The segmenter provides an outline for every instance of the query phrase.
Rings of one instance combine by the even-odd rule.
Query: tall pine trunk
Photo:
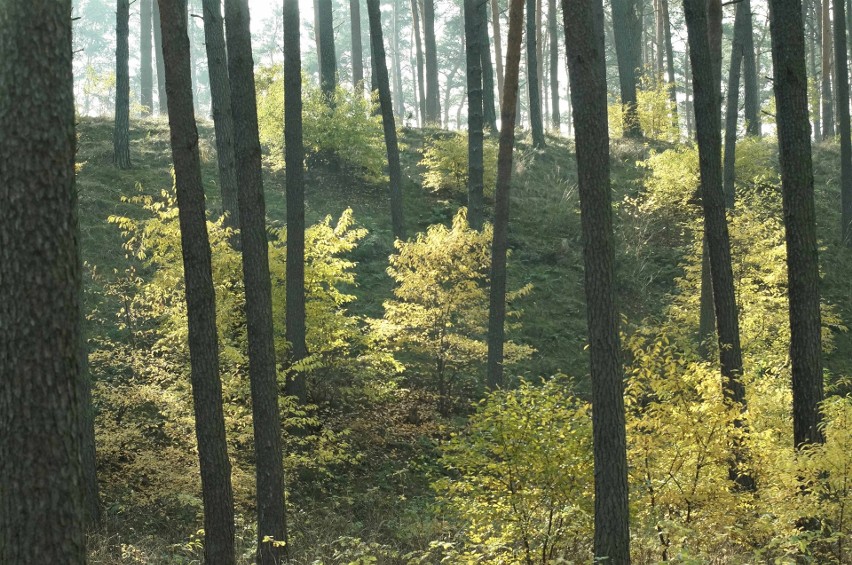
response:
[[[471,228],[481,231],[483,222],[483,104],[481,56],[480,50],[484,47],[480,41],[482,27],[488,23],[480,19],[481,12],[478,5],[482,3],[481,0],[465,0],[464,8],[466,51],[468,119],[468,221]]]
[[[723,190],[728,208],[733,208],[735,201],[735,163],[740,83],[741,71],[743,64],[746,27],[750,17],[746,3],[742,2],[737,5],[734,27],[734,31],[729,69],[725,123],[724,159],[723,166]]]
[[[363,90],[364,73],[360,7],[360,0],[349,0],[350,8],[351,32],[352,60],[352,75],[354,88]]]
[[[612,219],[603,10],[601,0],[563,0],[563,11],[574,122],[580,197],[591,377],[595,506],[594,557],[610,564],[630,564],[630,545],[625,416],[623,396],[624,373],[621,361],[619,333],[619,316],[615,301],[614,241]]]
[[[129,169],[131,165],[129,145],[129,108],[130,104],[129,95],[129,0],[118,0],[116,14],[116,76],[115,113],[113,137],[114,163],[119,169]]]
[[[153,19],[152,8],[152,0],[141,0],[140,11],[140,103],[142,107],[142,116],[146,117],[151,115],[153,107],[153,79],[152,56]]]
[[[557,19],[557,7],[556,0],[548,0],[548,32],[550,40],[550,74],[551,118],[551,128],[559,134],[561,127],[560,100],[558,75],[559,67],[559,45]]]
[[[426,123],[435,126],[441,123],[440,95],[439,91],[437,53],[435,30],[435,19],[434,0],[424,0],[423,20],[424,26],[426,86]]]
[[[829,139],[835,136],[834,108],[831,78],[832,78],[832,41],[830,15],[830,0],[817,1],[817,5],[820,9],[821,43],[821,60],[822,70],[821,77],[822,131],[823,139]]]
[[[680,133],[678,115],[677,90],[675,74],[674,57],[672,43],[671,23],[670,20],[668,0],[660,0],[661,9],[664,27],[664,38],[666,58],[666,68],[667,72],[668,88],[672,105],[673,123]]]
[[[545,146],[544,131],[542,121],[541,98],[539,70],[539,50],[537,44],[536,0],[526,0],[526,7],[526,52],[527,66],[526,64],[528,86],[530,122],[533,146],[540,149]]]
[[[835,54],[837,114],[840,139],[841,159],[841,240],[848,247],[852,247],[852,138],[850,134],[849,84],[847,61],[846,18],[844,0],[833,0],[834,16],[834,34]]]
[[[419,122],[422,127],[426,122],[426,100],[424,70],[424,63],[423,44],[421,36],[420,14],[419,4],[418,0],[411,0],[412,18],[412,24],[414,32],[416,55],[417,81],[417,85],[419,97]]]
[[[638,73],[642,63],[642,31],[640,19],[641,7],[636,0],[612,0],[611,4],[613,24],[617,31],[614,35],[617,59],[621,98],[624,120],[623,129],[625,137],[642,137],[642,132],[636,109]]]
[[[402,87],[401,59],[399,41],[399,32],[400,22],[399,5],[401,0],[393,0],[392,25],[392,65],[393,69],[392,73],[394,85],[392,90],[395,115],[398,121],[404,124],[405,114]]]
[[[332,101],[337,82],[337,62],[334,39],[333,14],[331,0],[316,0],[316,17],[318,24],[318,36],[321,88],[327,99]]]
[[[79,394],[81,337],[81,274],[75,179],[75,115],[73,94],[71,0],[10,0],[0,3],[0,255],[0,415],[0,562],[11,564],[56,563],[79,565],[86,563],[80,425],[81,413],[86,409]]]
[[[161,22],[159,0],[153,0],[153,28],[154,50],[156,64],[157,80],[158,104],[158,113],[161,115],[168,115],[167,96],[165,82],[165,75],[162,44],[162,27]]]
[[[483,120],[484,126],[487,126],[493,134],[497,134],[496,116],[494,92],[494,69],[492,63],[491,53],[488,32],[488,21],[487,0],[482,0],[477,5],[477,16],[479,21],[480,33],[479,37],[480,45],[480,52],[482,75],[483,103]]]
[[[502,105],[504,78],[503,66],[504,64],[504,56],[502,46],[502,40],[500,20],[499,0],[490,0],[492,15],[492,24],[494,40],[495,62],[495,66],[497,82],[498,100],[502,113]]]
[[[235,564],[234,535],[234,514],[230,463],[228,459],[219,371],[215,294],[212,277],[211,256],[206,223],[204,193],[201,174],[197,127],[194,119],[186,8],[182,0],[159,0],[166,85],[168,92],[169,123],[179,215],[184,272],[192,387],[204,509],[204,558],[207,563]]]
[[[755,53],[753,20],[752,15],[751,0],[741,0],[744,12],[745,23],[743,25],[743,36],[742,40],[743,50],[742,70],[744,91],[744,116],[746,124],[746,135],[757,137],[761,136],[760,100],[758,79],[757,60]]]

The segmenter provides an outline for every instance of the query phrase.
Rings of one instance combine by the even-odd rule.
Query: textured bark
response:
[[[502,112],[502,104],[504,77],[503,67],[504,57],[502,47],[502,41],[500,19],[500,12],[498,2],[500,0],[490,0],[492,12],[492,24],[494,40],[495,62],[495,67],[497,80],[498,102]]]
[[[612,0],[611,4],[613,24],[617,31],[614,35],[617,59],[621,98],[624,114],[624,137],[642,137],[642,132],[636,108],[637,96],[636,92],[638,79],[637,74],[641,65],[642,49],[642,32],[640,18],[641,5],[635,0]]]
[[[614,237],[613,239],[603,13],[602,0],[563,0],[563,13],[574,119],[584,256],[585,286],[589,335],[595,489],[595,515],[594,556],[608,563],[626,565],[630,563],[630,543],[625,420],[623,396],[624,374],[620,356],[619,317],[615,299]]]
[[[95,415],[92,400],[92,381],[88,366],[88,346],[84,328],[81,334],[79,359],[80,365],[80,376],[78,380],[78,391],[80,402],[79,418],[78,419],[81,444],[82,478],[82,488],[84,519],[84,524],[87,529],[92,530],[100,526],[102,517],[100,503],[96,464],[97,464],[94,422]],[[85,322],[81,320],[81,327],[85,328]]]
[[[354,88],[363,90],[364,73],[361,23],[360,8],[360,0],[350,0],[351,37],[352,53],[352,68],[353,86]]]
[[[204,509],[204,556],[207,563],[235,564],[233,499],[222,404],[222,389],[219,375],[215,296],[212,278],[211,256],[206,225],[204,194],[201,175],[197,128],[193,111],[186,8],[181,0],[159,0],[162,28],[162,40],[166,85],[168,93],[170,135],[179,213],[187,309],[191,375]]]
[[[524,21],[524,0],[510,0],[504,89],[501,110],[501,127],[498,150],[497,177],[495,196],[493,234],[490,279],[487,372],[487,383],[490,388],[502,387],[504,383],[503,366],[506,302],[506,271],[508,238],[509,200],[513,160],[514,135],[516,111],[518,99],[518,89],[521,49]]]
[[[141,0],[140,10],[140,101],[142,108],[142,115],[146,117],[151,115],[153,108],[153,79],[152,56],[152,37],[153,29],[152,0]]]
[[[424,30],[425,54],[426,88],[426,123],[430,125],[440,125],[440,98],[438,76],[436,39],[435,34],[435,23],[434,0],[424,0],[423,20]]]
[[[744,37],[750,16],[747,5],[743,2],[737,5],[734,27],[734,31],[729,69],[725,118],[725,131],[723,171],[723,189],[727,208],[733,208],[735,201],[735,163],[740,83],[741,72],[744,56]]]
[[[229,77],[231,85],[232,111],[235,128],[235,153],[238,177],[241,182],[239,193],[240,231],[245,292],[250,386],[251,390],[257,489],[258,533],[257,562],[262,565],[278,563],[286,557],[286,548],[273,542],[287,542],[287,533],[284,503],[284,483],[276,361],[274,341],[265,203],[263,190],[261,152],[259,138],[248,1],[244,0],[226,0],[225,7]]]
[[[465,0],[464,7],[467,74],[468,130],[468,222],[473,229],[481,230],[483,222],[483,104],[481,58],[481,28],[488,24],[480,19],[479,0]]]
[[[131,165],[129,145],[129,108],[130,104],[129,81],[129,0],[118,0],[116,14],[116,79],[115,112],[113,138],[113,162],[120,169],[129,169]]]
[[[81,276],[74,165],[75,149],[70,0],[10,0],[0,3],[0,255],[0,473],[0,562],[11,564],[60,563],[73,565],[86,563],[81,455],[80,418],[84,407],[80,396]]]
[[[848,247],[852,247],[852,138],[850,134],[849,81],[847,62],[846,37],[846,18],[844,0],[833,0],[834,18],[834,44],[841,47],[835,50],[835,66],[837,106],[838,131],[840,138],[841,160],[841,240]]]
[[[231,90],[227,66],[227,57],[220,0],[203,0],[203,14],[207,63],[210,80],[210,88],[217,153],[218,170],[223,213],[227,214],[226,223],[230,226],[239,227],[238,185],[236,175],[234,149],[234,127],[231,109]]]
[[[319,58],[321,87],[324,94],[331,100],[337,84],[337,62],[334,39],[333,14],[331,0],[316,0],[316,4],[318,28]]]
[[[557,7],[556,0],[548,0],[548,32],[550,39],[550,84],[551,106],[551,128],[559,133],[561,125],[559,83],[558,78],[559,62],[557,14]]]
[[[822,131],[823,139],[829,139],[835,137],[834,108],[832,81],[832,40],[830,14],[830,0],[823,0],[817,4],[820,8],[821,36],[821,58],[822,70],[821,77]]]
[[[375,62],[375,67],[384,134],[386,145],[390,180],[389,187],[389,195],[392,226],[394,237],[401,240],[405,240],[405,233],[401,184],[401,170],[398,143],[394,119],[382,30],[379,0],[367,0],[372,56]]]
[[[745,409],[745,390],[741,380],[743,369],[738,317],[731,259],[730,245],[721,175],[720,97],[716,60],[721,58],[715,47],[716,35],[715,27],[720,20],[715,9],[709,10],[705,0],[684,0],[684,9],[687,26],[693,75],[694,101],[700,168],[702,205],[704,210],[704,228],[710,266],[723,389],[726,401]],[[753,488],[753,480],[739,468],[745,457],[740,445],[734,444],[729,477],[745,489]]]
[[[770,0],[770,25],[776,102],[783,203],[787,250],[789,311],[790,315],[794,440],[795,446],[823,442],[819,404],[823,398],[818,252],[816,230],[813,175],[808,104],[808,85],[805,67],[805,42],[800,0]]]
[[[497,131],[494,91],[494,69],[492,64],[491,53],[488,31],[488,23],[487,0],[482,0],[477,5],[477,9],[478,19],[480,23],[480,53],[482,74],[483,104],[483,120],[484,126],[489,128],[492,133],[496,135]]]
[[[755,53],[753,21],[751,7],[751,0],[741,0],[745,21],[743,25],[743,55],[742,70],[744,90],[744,114],[746,125],[746,135],[758,137],[761,135],[761,123],[757,60]]]
[[[666,66],[670,97],[672,104],[674,126],[679,129],[678,111],[677,102],[677,90],[675,74],[674,59],[672,40],[671,26],[668,0],[660,0],[661,9],[664,26],[664,38],[666,57]]]
[[[153,27],[154,51],[156,63],[158,98],[158,111],[160,115],[167,115],[168,111],[164,64],[162,46],[162,28],[160,14],[160,8],[158,0],[153,0]]]
[[[539,54],[537,45],[536,6],[536,0],[526,0],[526,41],[527,77],[529,100],[529,112],[533,146],[538,148],[545,147],[544,130],[542,120],[540,79],[539,70]]]
[[[421,35],[421,29],[419,13],[418,0],[411,0],[412,18],[414,32],[416,55],[417,81],[417,85],[419,97],[419,122],[421,125],[425,124],[426,118],[426,102],[424,70],[424,60],[423,45]]]
[[[306,334],[305,288],[304,262],[305,258],[304,152],[302,120],[302,83],[300,45],[299,7],[298,0],[285,0],[284,39],[285,121],[284,125],[285,147],[287,220],[286,294],[287,306],[285,314],[286,340],[291,344],[290,360],[296,362],[307,357]],[[287,382],[287,394],[297,397],[302,405],[307,401],[306,378],[302,372],[298,372]]]
[[[810,47],[808,55],[808,61],[810,69],[810,78],[817,84],[819,84],[819,73],[816,60],[816,54],[821,48],[821,18],[817,14],[817,4],[821,0],[807,0],[808,17],[807,20],[810,24]],[[813,117],[812,124],[813,128],[814,140],[818,140],[822,139],[820,114],[821,106],[821,96],[816,96],[812,105],[812,113]]]

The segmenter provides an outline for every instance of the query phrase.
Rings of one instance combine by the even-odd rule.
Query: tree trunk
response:
[[[425,41],[426,93],[426,123],[430,125],[440,125],[440,96],[439,91],[437,53],[435,30],[434,0],[424,0],[424,8],[423,17]]]
[[[834,108],[831,79],[832,71],[832,41],[830,29],[831,25],[830,16],[830,0],[823,0],[817,3],[821,10],[820,18],[821,24],[821,58],[822,66],[821,83],[822,127],[823,140],[835,137]]]
[[[226,224],[232,227],[239,227],[238,187],[236,175],[234,149],[234,127],[231,109],[231,90],[227,67],[227,58],[220,0],[203,0],[203,9],[204,27],[213,117],[215,132],[219,180],[223,213],[227,215]]]
[[[746,136],[761,137],[760,101],[757,66],[757,59],[755,52],[753,24],[751,6],[751,0],[741,0],[744,12],[743,37],[742,41],[743,55],[742,69],[744,88],[744,114],[746,126]]]
[[[483,47],[480,41],[482,36],[481,28],[488,23],[480,19],[481,12],[479,8],[482,0],[465,0],[464,7],[467,75],[468,127],[468,221],[471,228],[481,231],[483,222],[483,104],[481,62],[482,58],[480,51]]]
[[[745,390],[741,380],[743,368],[729,238],[721,174],[720,95],[718,73],[721,50],[716,48],[721,20],[721,2],[712,0],[709,9],[705,0],[684,0],[685,21],[687,25],[693,76],[694,100],[700,167],[702,205],[704,210],[704,227],[710,265],[723,388],[726,401],[745,409]],[[743,489],[753,489],[753,479],[739,468],[744,459],[744,453],[739,443],[735,441],[729,476]]]
[[[422,127],[426,122],[426,101],[424,71],[424,58],[419,13],[418,0],[411,0],[412,18],[415,39],[417,78],[417,85],[419,97],[419,108],[420,116],[419,121]]]
[[[692,104],[690,104],[691,90],[689,76],[691,70],[689,64],[689,47],[688,42],[685,46],[684,59],[684,70],[685,84],[684,88],[685,94],[684,112],[686,120],[687,134],[687,139],[690,143],[693,139],[694,127]]]
[[[80,401],[79,421],[81,444],[82,478],[82,487],[84,519],[84,524],[87,529],[92,530],[100,526],[102,519],[96,468],[97,464],[94,421],[95,415],[92,400],[92,381],[88,363],[88,345],[85,335],[85,320],[81,317],[81,334],[79,360],[80,364],[80,375],[77,388]]]
[[[142,108],[142,116],[147,117],[151,115],[153,107],[153,79],[152,56],[152,0],[141,0],[140,12],[140,101]]]
[[[400,122],[404,124],[405,114],[402,89],[401,66],[401,62],[399,42],[399,6],[400,0],[393,0],[392,50],[392,62],[393,70],[392,74],[394,83],[393,94],[393,103],[396,119]]]
[[[533,147],[540,148],[545,147],[545,140],[542,119],[540,86],[536,24],[536,0],[527,0],[526,5],[527,12],[526,17],[527,47],[526,51],[527,59],[527,76],[529,99],[530,124],[531,128]]]
[[[846,18],[844,0],[833,0],[834,16],[834,44],[839,47],[835,49],[835,65],[837,110],[838,126],[840,138],[841,160],[841,213],[842,217],[841,232],[841,241],[848,247],[852,247],[852,138],[850,134],[849,84],[847,61]]]
[[[787,250],[789,311],[790,315],[794,443],[797,448],[805,444],[822,443],[824,439],[820,425],[822,420],[819,405],[823,398],[823,381],[821,357],[821,333],[818,256],[814,198],[814,189],[808,105],[807,75],[805,69],[805,42],[801,8],[798,0],[770,0],[770,25],[774,74],[773,82],[777,107],[777,120],[784,215]]]
[[[377,77],[377,83],[382,116],[382,120],[387,152],[390,182],[389,189],[391,216],[393,233],[395,238],[401,240],[405,240],[405,234],[401,185],[401,170],[398,144],[391,99],[385,51],[383,39],[379,0],[367,0],[372,51]]]
[[[494,39],[494,44],[497,82],[498,100],[502,113],[502,105],[504,76],[503,68],[504,56],[502,46],[502,41],[500,19],[499,0],[490,0],[492,12],[492,24]]]
[[[256,465],[258,524],[258,563],[262,565],[277,563],[286,558],[287,548],[273,542],[287,542],[287,533],[284,503],[284,484],[275,346],[274,341],[266,220],[262,175],[261,150],[259,140],[248,0],[226,0],[225,5],[229,77],[232,88],[232,112],[235,128],[235,153],[238,177],[241,181],[239,195],[241,247],[245,289],[249,368],[251,391]]]
[[[668,0],[660,0],[662,15],[664,26],[664,38],[666,57],[666,64],[668,79],[668,88],[672,104],[673,124],[680,134],[678,115],[677,91],[674,62],[674,57],[672,43],[671,25],[670,21]],[[684,73],[686,76],[686,69]]]
[[[513,161],[515,118],[518,98],[518,86],[524,18],[524,0],[510,0],[504,89],[501,110],[501,128],[499,140],[491,264],[490,271],[489,322],[488,328],[487,383],[491,389],[504,386],[503,357],[505,329],[506,293],[506,269],[508,240],[509,198]]]
[[[153,29],[154,51],[156,62],[158,97],[158,111],[160,115],[168,115],[167,96],[165,82],[165,75],[162,44],[162,30],[160,14],[160,8],[158,0],[153,0]]]
[[[318,25],[317,35],[318,39],[321,89],[328,100],[333,100],[334,92],[337,85],[337,71],[336,66],[337,62],[334,38],[333,15],[331,0],[316,0],[316,17]]]
[[[560,100],[558,74],[559,68],[559,48],[557,17],[557,7],[556,0],[548,0],[548,32],[550,39],[550,69],[551,119],[551,125],[552,129],[559,133],[561,128]]]
[[[741,2],[737,5],[730,61],[725,119],[725,132],[723,174],[723,188],[727,208],[733,208],[735,201],[735,162],[739,101],[740,79],[744,56],[744,37],[749,22],[750,14],[745,3]]]
[[[129,169],[131,166],[129,146],[129,0],[117,0],[116,47],[116,86],[114,131],[113,135],[114,163],[119,169]]]
[[[361,32],[360,0],[349,0],[350,7],[351,27],[352,63],[353,88],[363,91],[364,87],[363,83],[364,79],[362,37]]]
[[[594,557],[610,564],[630,564],[630,544],[625,418],[623,397],[624,375],[620,353],[619,316],[615,301],[614,239],[613,238],[603,12],[601,0],[563,0],[563,14],[574,119],[584,256],[585,286],[589,335],[595,489]]]
[[[205,563],[235,564],[234,541],[234,514],[230,463],[228,458],[222,402],[222,390],[219,374],[215,295],[212,278],[211,255],[206,224],[204,194],[201,175],[197,130],[193,110],[187,17],[184,3],[179,0],[159,0],[166,86],[168,90],[169,120],[182,245],[188,323],[191,375],[204,509],[204,553]]]
[[[482,74],[483,104],[483,124],[488,127],[493,134],[497,134],[496,116],[494,94],[494,73],[491,56],[490,44],[488,34],[488,29],[487,0],[482,0],[477,5],[477,16],[479,23],[480,33],[479,37],[480,45],[480,53]]]
[[[624,122],[623,126],[624,136],[636,138],[643,137],[636,106],[637,100],[636,92],[638,79],[637,72],[641,65],[642,49],[642,31],[639,16],[642,7],[637,4],[637,0],[612,0],[611,4],[613,24],[617,31],[614,35],[618,67],[621,101],[623,108]]]
[[[8,0],[0,3],[0,254],[0,429],[0,562],[11,564],[58,563],[80,565],[86,563],[80,425],[81,413],[87,409],[80,398],[81,280],[74,163],[75,153],[71,0]]]
[[[810,22],[810,46],[808,57],[811,78],[815,84],[819,85],[819,73],[816,61],[816,54],[821,48],[821,18],[818,14],[816,4],[821,0],[808,0],[809,18],[806,20]],[[815,141],[822,140],[820,115],[821,107],[821,94],[814,97],[812,105],[812,110],[813,118],[812,123]]]

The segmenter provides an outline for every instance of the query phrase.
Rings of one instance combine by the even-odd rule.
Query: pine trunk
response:
[[[822,69],[821,78],[822,130],[823,139],[829,139],[835,137],[834,108],[831,78],[832,74],[832,45],[830,13],[830,0],[823,0],[817,3],[820,9],[821,35],[821,59]]]
[[[494,40],[495,62],[495,66],[497,82],[498,102],[502,113],[502,102],[503,94],[504,74],[503,70],[504,56],[502,45],[502,41],[500,19],[499,0],[491,0],[490,3],[492,11],[492,24]]]
[[[417,80],[417,85],[419,97],[419,122],[422,127],[426,122],[426,101],[424,71],[424,59],[419,12],[418,0],[411,0],[412,18],[412,25],[414,29],[416,56]]]
[[[141,0],[140,11],[140,101],[142,108],[142,116],[147,117],[151,115],[153,107],[153,83],[152,50],[153,19],[152,8],[152,0]]]
[[[113,139],[114,163],[119,169],[129,169],[131,165],[129,145],[129,87],[129,0],[118,0],[116,14],[116,74],[115,115]]]
[[[834,16],[834,44],[840,48],[835,49],[836,89],[838,127],[840,136],[841,164],[840,186],[841,190],[841,240],[848,247],[852,247],[852,137],[850,137],[849,81],[848,75],[846,42],[846,18],[844,0],[833,0]]]
[[[666,57],[666,66],[668,78],[668,87],[672,104],[673,124],[680,133],[678,115],[677,90],[675,74],[674,59],[668,0],[660,0],[662,15],[664,26],[664,38]]]
[[[744,115],[746,126],[746,136],[761,137],[760,97],[758,80],[757,59],[755,54],[754,35],[751,0],[741,0],[744,12],[745,23],[743,25],[743,55],[742,70],[744,90]]]
[[[725,132],[723,172],[723,188],[727,208],[733,208],[735,201],[735,163],[738,117],[741,69],[743,65],[746,27],[749,21],[750,16],[746,3],[742,2],[737,5],[729,71],[725,120]]]
[[[433,126],[441,124],[440,95],[439,91],[437,53],[435,30],[435,23],[434,0],[424,0],[423,23],[424,23],[426,86],[426,123]]]
[[[483,104],[483,120],[484,126],[487,126],[493,134],[497,133],[496,117],[494,93],[494,71],[492,63],[488,29],[487,0],[481,1],[477,4],[477,16],[479,21],[480,31],[479,39],[480,43],[480,53],[482,74]]]
[[[337,71],[336,66],[337,62],[334,38],[333,15],[331,0],[316,0],[316,8],[317,12],[319,53],[321,89],[328,100],[333,100],[334,92],[337,85]]]
[[[642,63],[642,31],[640,19],[640,8],[637,4],[637,0],[612,0],[611,4],[613,24],[618,31],[614,35],[617,59],[620,90],[624,119],[623,129],[625,137],[642,138],[642,132],[638,117],[636,105],[637,101],[637,93],[638,71]]]
[[[360,7],[360,0],[349,0],[350,8],[351,30],[352,60],[352,66],[353,88],[363,90],[364,73]]]
[[[158,100],[158,109],[159,115],[168,115],[167,96],[165,82],[165,75],[162,44],[162,27],[161,22],[159,0],[153,0],[153,28],[154,50],[156,65],[157,78]]]
[[[479,40],[482,36],[481,28],[488,23],[480,19],[481,12],[479,8],[482,0],[465,0],[464,7],[466,50],[467,77],[468,127],[468,221],[471,228],[481,231],[483,222],[483,104],[481,62],[482,58],[480,51],[483,47]]]
[[[559,46],[557,16],[557,7],[556,0],[548,0],[548,32],[550,39],[550,84],[551,106],[551,128],[559,134],[561,129],[560,98],[558,74],[559,70]]]
[[[529,110],[533,147],[540,148],[545,147],[545,140],[542,119],[540,82],[538,57],[539,53],[537,42],[537,31],[536,0],[526,0],[526,27],[527,39],[526,43],[527,66],[526,65],[529,100]]]

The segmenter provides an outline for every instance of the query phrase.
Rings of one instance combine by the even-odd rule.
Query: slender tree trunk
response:
[[[239,193],[240,231],[245,292],[249,366],[256,465],[258,528],[257,562],[262,565],[278,563],[285,559],[287,548],[273,542],[288,542],[284,502],[284,484],[275,346],[274,341],[265,205],[262,176],[261,150],[259,139],[248,2],[244,0],[225,0],[225,7],[229,76],[232,89],[232,112],[235,128],[235,153],[238,177],[241,181]]]
[[[823,139],[829,139],[835,137],[834,116],[831,79],[832,71],[832,45],[830,13],[830,0],[823,0],[817,4],[821,9],[820,19],[821,23],[821,60],[822,64],[821,85],[822,120],[822,129]]]
[[[642,31],[640,19],[641,7],[636,0],[611,0],[613,25],[619,30],[614,35],[618,66],[621,100],[623,106],[624,120],[623,130],[625,137],[642,138],[642,132],[636,108],[637,98],[636,94],[638,78],[637,74],[642,62]]]
[[[423,15],[425,42],[426,92],[426,123],[432,125],[440,125],[440,96],[439,91],[437,53],[435,30],[434,0],[424,0],[424,10]]]
[[[493,236],[490,275],[489,322],[488,329],[487,384],[491,389],[504,386],[503,357],[505,329],[506,293],[506,272],[508,237],[509,205],[513,157],[515,119],[518,96],[518,86],[524,18],[524,0],[510,0],[510,5],[504,89],[501,110],[501,128],[499,141],[494,213]]]
[[[834,26],[835,62],[837,113],[841,155],[841,213],[842,217],[841,230],[841,240],[848,247],[852,247],[852,137],[850,137],[849,81],[847,62],[846,19],[844,0],[833,0]]]
[[[757,63],[755,52],[753,24],[751,5],[751,0],[742,0],[745,21],[742,42],[743,56],[742,69],[744,88],[744,114],[746,126],[746,136],[761,137],[761,127],[760,104]]]
[[[483,103],[483,123],[490,129],[493,134],[497,133],[496,117],[494,93],[494,73],[491,56],[490,44],[488,34],[488,17],[487,4],[488,0],[481,0],[477,5],[477,16],[479,21],[480,33],[479,37],[480,43],[480,52],[482,75]]]
[[[655,55],[655,80],[661,80],[665,71],[665,51],[663,47],[665,27],[663,19],[662,0],[654,0],[654,6],[655,44],[656,48]]]
[[[287,307],[285,313],[286,339],[291,345],[290,359],[295,363],[307,357],[306,334],[305,280],[305,213],[304,190],[304,157],[302,104],[302,89],[299,4],[298,0],[285,0],[284,38],[285,122],[284,127],[285,147],[287,223],[287,250],[286,291]],[[296,396],[303,405],[307,401],[306,378],[303,372],[298,372],[287,382],[287,394]]]
[[[670,21],[668,0],[659,0],[661,9],[664,27],[664,38],[666,58],[666,66],[669,86],[668,87],[672,104],[672,109],[674,126],[678,129],[678,133],[680,133],[678,116],[677,93],[677,87],[675,75],[674,58],[672,43],[671,25]]]
[[[186,8],[181,0],[159,0],[166,85],[168,92],[169,119],[180,225],[188,321],[191,374],[204,508],[204,558],[207,563],[235,564],[234,541],[234,517],[230,462],[228,458],[222,403],[222,390],[219,374],[215,295],[212,278],[211,255],[206,224],[204,195],[201,174],[197,132],[193,109]]]
[[[405,113],[403,100],[401,70],[401,61],[399,43],[399,6],[400,0],[393,0],[392,41],[392,64],[393,68],[392,73],[394,83],[393,94],[393,103],[396,118],[399,122],[404,123]]]
[[[526,5],[527,12],[526,17],[527,47],[526,51],[527,59],[527,76],[529,99],[530,122],[532,135],[533,147],[540,148],[546,146],[542,121],[541,100],[538,57],[538,48],[536,42],[536,0],[527,0]]]
[[[364,87],[363,83],[364,79],[363,54],[361,25],[360,6],[360,0],[349,0],[350,8],[351,30],[352,60],[352,67],[353,87],[362,91]]]
[[[705,0],[684,0],[685,18],[687,25],[692,67],[701,182],[701,195],[704,212],[704,226],[710,265],[723,387],[726,401],[745,409],[745,391],[742,381],[743,367],[730,247],[721,174],[720,97],[718,76],[721,51],[716,46],[721,20],[721,1],[711,2],[709,9]],[[739,468],[745,457],[741,445],[735,441],[730,469],[730,478],[738,483],[740,488],[751,489],[754,485],[750,476]]]
[[[140,10],[140,101],[142,108],[142,116],[146,117],[151,115],[153,107],[153,79],[152,56],[152,0],[141,0]]]
[[[116,86],[114,131],[113,135],[114,163],[119,169],[129,169],[131,165],[129,146],[129,0],[117,0],[117,16],[116,35],[117,39],[116,54]]]
[[[75,153],[71,0],[10,0],[0,3],[0,257],[0,447],[0,562],[11,564],[58,563],[76,565],[86,563],[80,425],[81,413],[86,409],[80,397],[81,279],[74,165]]]
[[[401,185],[402,180],[398,144],[391,99],[385,51],[383,39],[379,0],[367,0],[367,4],[370,26],[370,35],[373,58],[376,63],[375,66],[384,133],[386,143],[390,182],[389,188],[391,215],[393,233],[395,238],[401,240],[405,240],[405,234]]]
[[[723,188],[727,208],[733,208],[735,201],[735,162],[739,101],[740,79],[744,56],[744,37],[749,22],[750,14],[745,3],[741,3],[737,5],[729,71],[725,120],[725,132],[723,174]]]
[[[419,12],[418,0],[411,0],[412,18],[412,24],[414,31],[416,54],[417,84],[419,99],[420,125],[426,124],[426,101],[424,71],[424,59]]]
[[[502,105],[504,77],[503,67],[504,57],[502,46],[502,41],[500,19],[499,0],[490,0],[492,15],[492,24],[494,39],[495,61],[495,66],[497,81],[498,100],[502,113]]]
[[[609,563],[626,565],[630,563],[630,544],[625,418],[623,397],[624,373],[621,361],[619,337],[619,316],[615,301],[614,241],[613,237],[603,12],[601,0],[563,0],[563,13],[574,118],[584,255],[585,286],[589,335],[595,489],[594,557]]]
[[[316,0],[317,13],[319,52],[321,84],[322,90],[328,100],[332,100],[337,83],[336,55],[334,39],[333,14],[331,0]]]
[[[787,249],[789,309],[790,313],[794,443],[797,448],[805,444],[822,443],[824,439],[820,425],[822,420],[819,405],[823,398],[818,252],[816,230],[807,82],[805,67],[805,42],[802,15],[799,0],[770,0],[770,22],[776,103],[784,215]]]
[[[557,17],[557,7],[556,0],[548,0],[548,32],[550,39],[550,75],[551,115],[552,129],[559,133],[561,128],[560,100],[558,74],[559,68],[559,48]]]
[[[810,22],[810,46],[808,57],[810,72],[810,77],[814,84],[819,88],[820,83],[818,66],[816,60],[816,55],[821,49],[821,18],[818,14],[822,11],[815,5],[821,0],[807,0],[808,19],[806,20]],[[821,90],[820,93],[813,97],[812,108],[812,123],[814,134],[814,141],[822,140],[820,110],[821,112]]]
[[[231,109],[231,90],[227,66],[227,58],[221,4],[221,0],[203,0],[203,12],[206,50],[211,93],[212,110],[215,132],[219,180],[222,203],[222,212],[227,215],[226,222],[229,226],[239,226],[238,191],[234,150],[234,127]]]
[[[165,75],[162,44],[162,30],[160,14],[160,8],[158,0],[153,0],[153,28],[154,52],[156,61],[158,100],[158,111],[160,115],[168,115],[167,96],[165,82]]]
[[[464,7],[466,50],[467,77],[468,127],[468,222],[472,229],[482,230],[483,218],[483,108],[481,57],[481,28],[488,23],[480,19],[481,12],[478,6],[483,0],[465,0]]]
[[[694,125],[692,104],[690,104],[691,92],[691,81],[689,77],[691,70],[689,62],[690,56],[688,42],[685,47],[684,58],[684,70],[685,84],[684,88],[685,92],[685,97],[684,112],[686,120],[687,134],[687,140],[691,142],[694,138]]]

